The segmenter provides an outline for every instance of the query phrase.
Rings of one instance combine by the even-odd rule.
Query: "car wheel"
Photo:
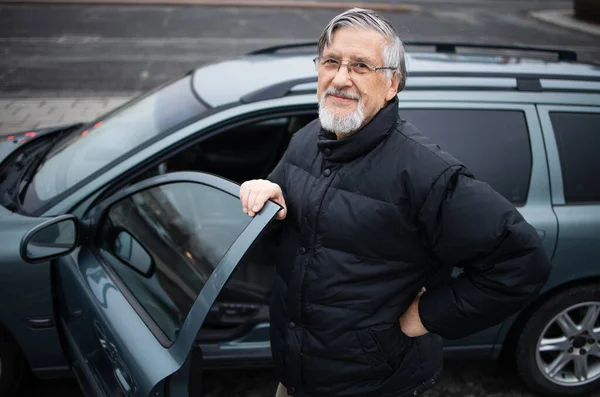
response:
[[[569,289],[557,294],[539,307],[526,323],[518,339],[515,354],[517,371],[524,382],[533,390],[544,396],[574,396],[581,395],[600,389],[600,285],[589,285]]]
[[[22,378],[24,367],[22,358],[21,358],[17,348],[12,341],[8,340],[0,333],[0,396],[9,395],[16,392]]]

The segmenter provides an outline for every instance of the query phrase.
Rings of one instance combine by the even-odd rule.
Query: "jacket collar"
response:
[[[317,144],[325,160],[335,162],[348,162],[371,151],[384,139],[388,136],[398,120],[398,99],[394,97],[387,106],[380,110],[371,121],[354,134],[341,139],[337,139],[336,135],[330,131],[320,128],[319,136]]]

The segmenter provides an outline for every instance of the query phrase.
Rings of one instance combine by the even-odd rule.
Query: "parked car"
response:
[[[198,395],[202,368],[271,365],[268,305],[273,270],[261,251],[262,233],[280,207],[270,202],[255,219],[243,214],[238,197],[239,183],[252,178],[265,178],[284,152],[292,135],[317,116],[316,73],[313,64],[316,42],[263,49],[232,60],[200,67],[92,122],[13,134],[0,143],[0,395],[15,389],[27,368],[40,378],[74,373],[86,395],[171,396]],[[512,202],[537,230],[553,263],[552,275],[540,296],[507,321],[464,339],[444,341],[447,358],[511,358],[526,385],[543,396],[574,396],[600,389],[600,66],[579,63],[572,51],[440,43],[410,43],[408,88],[399,94],[399,113],[464,163],[476,174]]]

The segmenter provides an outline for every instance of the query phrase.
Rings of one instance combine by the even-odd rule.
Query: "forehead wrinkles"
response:
[[[322,55],[340,58],[341,57],[346,57],[353,60],[360,60],[374,62],[383,58],[383,51],[386,45],[386,39],[379,32],[369,29],[346,28],[337,28],[333,33],[331,43],[325,43]]]

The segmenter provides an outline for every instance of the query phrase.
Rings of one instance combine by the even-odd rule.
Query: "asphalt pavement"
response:
[[[445,371],[439,383],[432,389],[422,395],[426,397],[534,397],[513,374],[512,370],[493,362],[485,361],[446,361],[445,366]],[[203,374],[204,390],[203,397],[274,397],[277,383],[271,369],[258,369],[256,370],[235,370],[207,371]],[[74,380],[55,380],[51,381],[31,381],[22,391],[18,397],[83,397]],[[589,397],[599,397],[599,395]]]
[[[147,5],[141,0],[126,5],[102,4],[102,0],[95,0],[98,4],[22,4],[0,3],[0,97],[129,95],[151,89],[175,76],[201,65],[236,56],[255,49],[278,44],[303,41],[316,41],[325,25],[339,10],[314,8],[184,6],[171,4]],[[418,5],[419,11],[397,12],[382,12],[396,27],[405,41],[429,41],[494,43],[549,46],[577,50],[582,60],[600,62],[600,48],[597,35],[562,27],[531,17],[531,12],[543,10],[562,10],[572,8],[572,0],[452,0],[446,1],[416,0],[405,4]],[[393,0],[387,3],[402,3]]]

